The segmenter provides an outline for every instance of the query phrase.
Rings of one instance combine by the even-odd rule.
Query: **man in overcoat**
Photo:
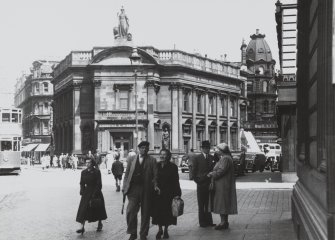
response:
[[[199,223],[200,227],[205,227],[214,226],[211,213],[209,211],[209,193],[210,177],[207,176],[209,172],[211,172],[214,166],[214,161],[213,157],[210,153],[210,141],[203,141],[201,146],[202,152],[194,157],[193,161],[193,165],[192,172],[193,178],[197,185],[197,189],[198,211]]]
[[[139,155],[131,156],[127,159],[127,166],[124,179],[122,191],[128,198],[128,204],[126,213],[127,225],[127,233],[131,234],[129,240],[133,240],[137,238],[137,215],[140,208],[141,208],[141,216],[140,239],[143,240],[147,239],[149,229],[150,217],[150,210],[152,202],[153,191],[160,191],[157,185],[157,169],[156,160],[152,156],[148,155],[149,146],[149,142],[143,141],[138,145],[139,151]]]

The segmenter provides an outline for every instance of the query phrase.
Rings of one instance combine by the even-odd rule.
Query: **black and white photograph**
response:
[[[335,37],[335,5],[333,0],[137,0],[2,0],[0,4],[0,211],[0,240],[158,240],[335,240]]]

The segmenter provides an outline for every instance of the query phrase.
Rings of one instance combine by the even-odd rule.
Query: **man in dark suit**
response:
[[[148,155],[149,146],[149,142],[143,141],[138,146],[139,150],[139,154],[129,157],[124,179],[122,193],[128,196],[128,204],[126,213],[127,223],[127,233],[131,234],[129,240],[133,240],[137,238],[137,215],[140,208],[141,208],[141,216],[140,239],[143,240],[147,239],[149,229],[150,217],[150,210],[152,202],[153,191],[161,192],[157,186],[157,166],[155,158]]]
[[[193,161],[193,165],[192,172],[193,178],[197,185],[197,189],[198,211],[199,223],[200,227],[214,226],[211,213],[209,211],[209,197],[210,191],[209,193],[210,178],[206,175],[212,171],[214,164],[214,160],[212,155],[210,155],[210,141],[203,141],[201,146],[202,152],[194,157]]]

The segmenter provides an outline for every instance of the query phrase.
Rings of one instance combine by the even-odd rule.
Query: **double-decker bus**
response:
[[[0,173],[14,173],[19,174],[21,170],[21,148],[22,126],[22,113],[21,109],[15,108],[4,108],[0,107]]]

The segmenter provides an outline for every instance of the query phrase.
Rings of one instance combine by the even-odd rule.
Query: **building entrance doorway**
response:
[[[120,159],[124,159],[127,158],[130,148],[130,147],[132,144],[132,133],[126,132],[119,132],[115,133],[111,132],[111,145],[112,145],[114,150],[119,152],[120,154]]]

